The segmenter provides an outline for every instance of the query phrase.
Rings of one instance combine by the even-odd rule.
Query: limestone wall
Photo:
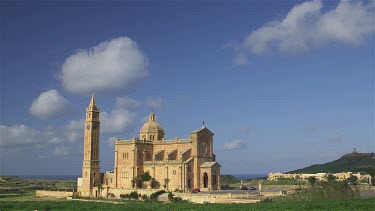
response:
[[[108,192],[114,194],[115,198],[119,199],[120,198],[120,194],[129,194],[134,191],[137,191],[138,194],[150,196],[153,193],[160,190],[156,189],[140,189],[134,190],[134,189],[110,188]],[[107,195],[107,190],[105,189],[103,189],[102,193],[102,197],[106,197]]]
[[[257,196],[257,194],[247,193],[209,193],[205,194],[199,193],[200,194],[186,193],[175,193],[177,192],[173,193],[173,194],[185,200],[189,201],[193,203],[253,203],[258,202],[261,200],[259,199],[255,199]]]
[[[50,191],[40,190],[36,190],[35,196],[38,197],[46,197],[63,198],[70,197],[77,194],[77,192],[73,192],[57,191]]]

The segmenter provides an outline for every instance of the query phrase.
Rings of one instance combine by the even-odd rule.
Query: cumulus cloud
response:
[[[1,136],[0,142],[0,146],[4,147],[20,145],[26,144],[34,144],[39,142],[40,133],[39,131],[29,127],[22,124],[20,125],[15,125],[11,126],[1,125],[0,128]]]
[[[138,108],[140,106],[140,102],[138,102],[138,101],[128,97],[117,97],[116,104],[117,107],[123,107],[127,108],[132,109]]]
[[[67,99],[60,95],[58,91],[54,89],[51,89],[51,90],[41,93],[39,97],[33,101],[33,102],[29,110],[32,115],[41,119],[46,119],[64,117],[72,113],[73,109],[70,103]]]
[[[47,144],[56,144],[64,142],[64,137],[59,134],[60,130],[56,130],[50,127],[45,128],[40,130],[32,128],[28,126],[22,124],[20,125],[7,126],[5,125],[0,125],[1,138],[0,141],[0,146],[4,147],[27,146],[33,145],[37,147],[42,147]]]
[[[138,47],[135,41],[134,41],[128,37],[120,37],[102,43],[87,50],[82,48],[72,55],[68,57],[62,67],[61,78],[63,87],[68,91],[74,93],[85,94],[93,92],[122,92],[126,91],[142,79],[148,75],[148,61],[145,55]]]
[[[152,108],[159,108],[162,104],[162,100],[163,102],[162,98],[158,97],[156,98],[148,98],[146,101],[147,105]]]
[[[65,146],[56,146],[54,150],[54,154],[58,156],[67,156],[71,154],[71,152],[69,148]]]
[[[101,132],[106,133],[122,133],[129,130],[130,127],[132,127],[135,119],[135,113],[126,109],[122,109],[118,108],[113,110],[112,110],[109,115],[107,112],[102,112],[100,117],[101,121]]]
[[[85,119],[82,119],[78,120],[71,120],[68,124],[63,127],[63,131],[64,135],[68,140],[70,142],[74,142],[80,139],[81,138],[83,138],[84,120]]]
[[[283,20],[279,21],[273,21],[258,29],[250,33],[243,43],[240,47],[250,49],[252,53],[260,53],[271,50],[276,50],[280,52],[286,52],[293,53],[305,51],[332,42],[339,42],[347,44],[359,44],[365,42],[374,32],[374,4],[365,4],[360,1],[350,1],[342,0],[337,7],[327,11],[322,11],[323,5],[320,0],[315,0],[296,5],[292,8]]]
[[[234,150],[243,149],[247,148],[247,145],[241,140],[235,140],[228,142],[224,143],[224,150],[229,150],[227,151]]]
[[[20,150],[24,148],[31,149],[38,151],[42,150],[44,152],[51,153],[57,156],[64,157],[69,156],[73,154],[78,154],[77,149],[79,149],[67,141],[66,143],[67,138],[66,133],[68,129],[64,126],[59,128],[48,127],[41,129],[37,129],[21,124],[19,125],[8,126],[4,125],[0,125],[0,148],[4,148],[7,152],[16,153],[22,152]],[[42,154],[35,157],[39,159],[43,159],[48,156]]]

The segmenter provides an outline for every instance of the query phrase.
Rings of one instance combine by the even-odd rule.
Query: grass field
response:
[[[170,204],[154,203],[148,203],[133,201],[128,201],[124,204],[116,204],[96,202],[74,201],[67,200],[65,201],[22,201],[18,202],[12,201],[0,201],[0,210],[80,210],[373,210],[375,203],[375,199],[349,199],[345,200],[327,200],[315,201],[293,202],[274,202],[250,204],[201,204],[179,203]]]

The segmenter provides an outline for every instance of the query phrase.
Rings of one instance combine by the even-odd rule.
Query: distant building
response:
[[[289,174],[291,173],[286,174],[278,172],[277,173],[271,172],[268,176],[267,180],[273,181],[277,181],[279,179],[291,179],[302,180],[306,180],[310,177],[315,177],[318,181],[323,181],[327,179],[327,176],[331,173],[326,173],[306,174],[301,173]],[[356,176],[358,180],[362,180],[369,181],[371,180],[371,176],[368,174],[362,173],[358,173],[354,174],[351,172],[344,172],[340,173],[336,173],[332,175],[338,180],[341,181],[349,179],[353,176]]]
[[[156,188],[174,190],[174,189],[185,190],[196,188],[203,190],[217,190],[220,186],[220,164],[216,162],[215,156],[213,153],[213,133],[204,125],[198,130],[191,132],[189,137],[183,139],[177,138],[170,140],[165,140],[164,136],[165,134],[163,127],[155,120],[155,114],[151,113],[147,122],[140,129],[139,136],[128,140],[123,140],[117,139],[115,143],[115,158],[114,171],[108,171],[100,174],[99,155],[100,125],[99,116],[99,110],[97,106],[93,95],[86,111],[86,117],[84,133],[84,148],[82,174],[82,178],[78,178],[78,190],[82,196],[87,196],[96,197],[100,195],[102,190],[109,192],[113,189],[129,189],[142,187],[141,175],[147,171],[157,182]]]

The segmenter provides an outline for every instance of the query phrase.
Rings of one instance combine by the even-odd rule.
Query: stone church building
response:
[[[82,174],[82,178],[78,178],[78,190],[82,196],[90,196],[94,197],[98,196],[100,189],[104,189],[108,192],[112,189],[133,189],[142,187],[141,175],[146,172],[157,181],[155,189],[164,189],[173,190],[177,189],[187,191],[195,188],[199,188],[203,191],[218,190],[220,187],[220,165],[216,161],[215,155],[213,153],[213,133],[203,125],[199,130],[190,132],[190,136],[186,138],[177,138],[170,140],[165,140],[165,132],[163,128],[156,120],[155,114],[150,112],[149,121],[142,126],[139,132],[139,137],[134,137],[128,140],[117,139],[115,143],[115,151],[114,170],[100,173],[99,154],[100,130],[99,109],[96,105],[95,99],[93,94],[89,105],[86,110],[86,119],[84,128],[84,148]]]

